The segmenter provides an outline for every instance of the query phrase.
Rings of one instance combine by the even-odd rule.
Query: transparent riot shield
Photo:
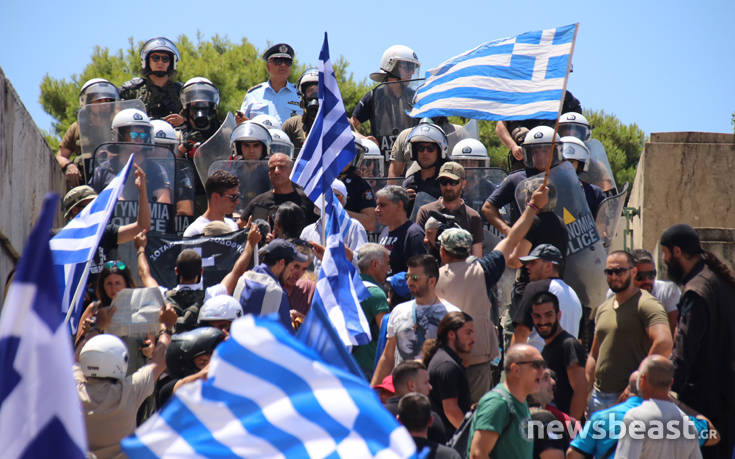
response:
[[[193,154],[193,161],[202,184],[206,183],[211,164],[216,161],[229,159],[231,155],[231,150],[230,143],[232,132],[236,126],[235,120],[233,114],[228,112],[227,116],[218,129],[212,136],[201,144]]]
[[[581,185],[573,167],[567,162],[563,162],[550,170],[548,183],[551,189],[550,194],[555,196],[554,213],[562,219],[568,232],[568,246],[563,278],[576,292],[583,306],[593,309],[604,301],[608,286],[603,275],[603,271],[607,254],[588,205]],[[543,183],[544,173],[523,180],[516,188],[516,199],[520,209],[525,209],[527,197]]]
[[[600,205],[596,220],[596,226],[599,234],[602,239],[604,248],[609,251],[610,246],[615,234],[622,212],[624,206],[628,188],[628,183],[625,183],[623,189],[619,194],[605,198]]]
[[[467,204],[479,213],[484,202],[507,175],[507,172],[503,169],[495,167],[465,167],[465,174],[467,183],[463,192],[463,198]]]
[[[83,106],[78,113],[79,139],[81,154],[78,165],[87,182],[93,174],[91,167],[91,159],[98,146],[104,143],[117,142],[111,127],[114,116],[123,109],[133,108],[145,112],[145,107],[142,101],[138,99],[131,100],[120,100],[112,102],[91,104]]]
[[[383,82],[372,91],[373,116],[370,120],[371,124],[371,133],[378,141],[381,152],[387,160],[397,137],[400,132],[407,128],[418,125],[419,119],[409,117],[407,113],[412,109],[412,101],[415,91],[410,81]]]
[[[175,212],[175,219],[174,232],[181,235],[185,229],[195,220],[195,213],[194,209],[195,203],[195,199],[196,183],[198,179],[192,162],[187,159],[177,157],[175,160],[175,179],[174,190]]]
[[[588,170],[579,174],[579,177],[586,182],[599,186],[606,195],[614,195],[618,194],[617,188],[612,170],[604,147],[600,141],[596,139],[592,139],[585,143],[590,151],[590,164]]]
[[[220,160],[212,163],[208,171],[208,175],[219,169],[229,172],[238,177],[240,186],[239,191],[240,197],[240,201],[235,210],[241,211],[247,207],[254,197],[271,189],[271,185],[268,174],[268,160]],[[265,218],[259,214],[256,216],[254,212],[254,218]]]

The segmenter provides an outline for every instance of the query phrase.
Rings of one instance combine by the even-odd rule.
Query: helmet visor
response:
[[[110,101],[119,100],[119,95],[116,87],[109,83],[99,83],[88,87],[80,97],[80,101],[81,105],[87,105],[99,100]]]
[[[591,131],[589,127],[584,125],[572,123],[566,123],[564,124],[560,124],[558,129],[558,133],[560,137],[573,136],[583,141],[585,141],[590,137]]]
[[[195,84],[184,89],[181,96],[182,105],[186,106],[194,102],[204,102],[218,105],[220,99],[218,90],[212,86],[205,84]]]

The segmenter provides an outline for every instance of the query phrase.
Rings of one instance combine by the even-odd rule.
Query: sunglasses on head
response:
[[[520,365],[526,364],[530,365],[535,369],[539,370],[540,369],[545,369],[547,366],[546,362],[542,359],[540,360],[526,361],[514,362]]]
[[[136,139],[147,140],[149,136],[149,133],[147,132],[130,131],[128,134],[131,139],[136,140]]]
[[[614,275],[619,275],[631,269],[633,269],[629,267],[625,268],[608,268],[604,269],[604,271],[605,275],[609,276]]]
[[[460,183],[458,180],[454,180],[446,178],[442,178],[438,180],[440,186],[448,186],[446,185],[456,186]]]
[[[118,270],[122,271],[126,269],[126,265],[124,262],[120,261],[108,261],[104,263],[103,267],[108,270]]]
[[[641,281],[649,279],[655,279],[657,274],[657,272],[654,268],[654,270],[648,271],[638,271],[636,275],[636,279],[637,281]]]
[[[276,58],[271,58],[270,61],[272,64],[279,65],[286,65],[291,66],[292,62],[292,60],[287,58],[282,57],[278,57]]]
[[[168,63],[170,60],[170,56],[163,54],[165,55],[161,55],[151,54],[150,59],[154,62],[158,62],[160,61],[164,63]]]

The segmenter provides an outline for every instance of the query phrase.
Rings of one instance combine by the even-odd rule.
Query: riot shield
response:
[[[208,171],[208,175],[212,173],[216,170],[221,169],[231,173],[239,178],[239,187],[240,201],[235,210],[241,211],[247,207],[247,206],[254,197],[271,189],[271,185],[268,174],[268,160],[219,160],[212,163]]]
[[[617,194],[617,188],[612,170],[604,147],[600,141],[596,139],[592,139],[585,143],[590,151],[590,162],[588,170],[579,174],[579,177],[586,182],[599,186],[606,195],[613,195]]]
[[[221,160],[227,160],[231,155],[231,148],[230,143],[232,132],[236,126],[235,120],[233,114],[228,112],[227,116],[218,129],[212,136],[201,144],[193,154],[193,161],[202,184],[206,183],[211,164],[216,161]]]
[[[117,141],[111,128],[112,120],[117,113],[124,109],[133,108],[145,112],[145,107],[142,101],[138,99],[120,100],[112,102],[91,104],[83,106],[78,113],[79,140],[81,153],[81,157],[80,170],[87,181],[91,177],[93,172],[91,168],[91,159],[98,146],[104,143],[109,143]]]
[[[371,156],[369,157],[363,157],[358,166],[356,171],[359,176],[363,177],[385,177],[385,162],[383,158],[375,156]]]
[[[507,175],[506,171],[500,168],[494,167],[465,167],[465,174],[467,183],[463,192],[463,198],[466,204],[478,212],[480,212],[484,202]]]
[[[596,227],[602,239],[604,248],[609,251],[612,240],[614,238],[618,222],[622,214],[623,209],[628,188],[628,183],[625,183],[623,189],[619,194],[605,198],[600,205],[596,220]]]
[[[550,171],[548,183],[555,198],[554,213],[564,221],[569,236],[563,278],[576,292],[583,306],[593,309],[604,301],[608,286],[603,274],[607,254],[590,211],[580,182],[571,164],[565,161],[554,167]],[[527,190],[534,191],[543,181],[544,173],[523,180],[516,188],[516,199],[520,209],[525,209]]]
[[[370,120],[371,124],[371,132],[377,139],[381,152],[387,160],[390,156],[391,151],[398,134],[405,129],[417,125],[420,119],[412,118],[406,113],[412,109],[412,101],[415,91],[407,81],[383,82],[372,91],[373,116]]]

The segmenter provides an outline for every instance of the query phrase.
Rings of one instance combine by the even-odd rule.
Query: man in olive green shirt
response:
[[[383,316],[390,311],[386,295],[380,285],[384,283],[390,267],[389,258],[390,252],[383,246],[373,243],[367,243],[360,247],[357,257],[357,263],[361,277],[371,296],[360,304],[370,325],[371,337],[370,343],[353,348],[353,356],[369,381],[372,376],[380,326]]]
[[[632,281],[637,272],[633,258],[629,253],[622,251],[613,251],[608,255],[605,272],[608,284],[615,295],[598,307],[595,313],[595,333],[585,370],[588,383],[593,392],[588,404],[589,416],[596,411],[608,408],[616,403],[618,397],[626,387],[629,375],[638,368],[641,361],[648,355],[658,354],[668,358],[672,352],[673,343],[666,312],[658,301],[646,291],[640,290]]]

